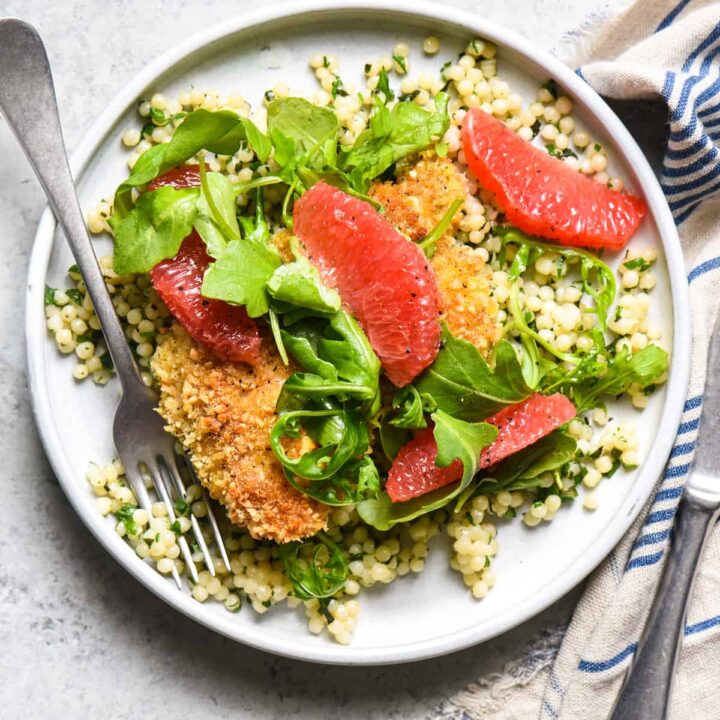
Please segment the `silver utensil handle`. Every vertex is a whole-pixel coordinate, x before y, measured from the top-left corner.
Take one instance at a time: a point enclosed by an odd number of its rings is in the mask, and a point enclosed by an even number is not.
[[[0,108],[5,119],[19,142],[40,182],[56,217],[64,232],[92,300],[118,375],[124,388],[131,382],[143,382],[114,308],[88,234],[76,194],[66,155],[60,124],[51,72],[45,48],[35,28],[17,18],[0,19]]]
[[[667,716],[671,687],[685,625],[687,603],[703,548],[718,515],[717,503],[694,495],[688,487],[680,501],[673,536],[662,576],[631,666],[611,716],[611,720],[661,720]]]

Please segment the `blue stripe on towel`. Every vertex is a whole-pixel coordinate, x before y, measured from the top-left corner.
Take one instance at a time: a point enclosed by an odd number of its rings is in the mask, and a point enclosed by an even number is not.
[[[690,463],[685,463],[685,464],[674,466],[667,469],[664,476],[664,479],[672,479],[681,477],[687,473],[690,467]]]
[[[683,411],[686,412],[697,408],[702,405],[703,398],[702,394],[688,399],[684,404]],[[691,281],[689,276],[688,280]]]
[[[655,31],[657,33],[669,27],[686,6],[692,1],[690,0],[681,0],[663,19],[657,27]]]
[[[691,625],[686,626],[685,631],[685,636],[696,634],[720,625],[720,615],[719,615]]]
[[[685,443],[674,446],[670,454],[670,458],[672,458],[688,454],[694,450],[696,445],[695,441],[691,441],[693,442]]]
[[[626,565],[625,572],[641,567],[647,567],[655,564],[663,557],[664,551],[661,550],[651,555],[641,555],[630,560]]]
[[[699,277],[713,270],[720,268],[720,256],[717,256],[701,263],[691,270],[688,276],[688,283],[691,283]]]
[[[678,486],[678,487],[661,490],[656,493],[653,500],[656,503],[679,498],[682,494],[683,490],[683,486]]]
[[[637,647],[637,643],[632,643],[623,650],[613,657],[605,661],[594,662],[583,660],[579,661],[578,669],[583,672],[594,673],[604,672],[614,667],[634,653]]]
[[[642,535],[633,545],[632,551],[641,547],[658,543],[663,542],[669,538],[672,532],[672,528],[669,528],[664,530]]]
[[[584,672],[593,673],[599,673],[611,669],[620,663],[637,649],[637,643],[632,643],[616,655],[609,659],[604,661],[593,661],[581,660],[578,665],[578,669]],[[720,614],[690,625],[686,625],[684,631],[684,636],[689,636],[704,632],[720,625]]]
[[[695,419],[687,422],[682,422],[678,429],[678,435],[686,433],[697,430],[699,426],[700,421],[699,417]],[[720,261],[720,257],[718,260]]]
[[[653,524],[673,519],[676,512],[676,508],[670,508],[664,510],[652,512],[648,514],[644,524],[647,526]]]

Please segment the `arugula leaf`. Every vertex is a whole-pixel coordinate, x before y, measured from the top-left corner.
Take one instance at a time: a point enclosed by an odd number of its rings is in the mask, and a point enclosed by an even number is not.
[[[498,428],[490,423],[470,423],[453,417],[438,409],[431,417],[435,425],[433,433],[438,447],[436,462],[437,467],[446,467],[456,460],[460,460],[463,465],[463,473],[460,490],[468,485],[477,471],[478,459],[483,449],[493,442],[497,438]]]
[[[544,473],[557,470],[574,458],[577,451],[577,442],[570,436],[561,430],[556,430],[518,453],[512,455],[501,462],[493,469],[486,472],[484,477],[479,481],[477,491],[473,494],[494,494],[504,489],[514,490],[538,486]]]
[[[488,423],[469,423],[456,419],[439,410],[431,415],[435,425],[434,434],[438,447],[436,464],[441,467],[447,466],[457,459],[463,463],[463,474],[460,481],[405,502],[392,503],[387,493],[383,492],[376,498],[365,500],[357,504],[357,511],[364,521],[379,530],[384,531],[399,523],[405,522],[445,506],[464,492],[471,482],[477,470],[478,459],[482,450],[494,441],[498,431],[496,427]]]
[[[615,275],[608,265],[595,255],[579,248],[553,246],[530,237],[518,230],[508,226],[497,226],[493,232],[502,239],[503,245],[511,244],[516,246],[516,253],[508,272],[511,279],[516,279],[542,255],[549,252],[568,262],[579,263],[584,292],[592,297],[596,304],[595,310],[600,328],[603,332],[607,327],[607,313],[614,301],[616,293]],[[550,352],[554,350],[546,347]]]
[[[418,243],[421,248],[427,257],[431,259],[434,254],[437,241],[444,235],[451,223],[453,218],[464,202],[464,198],[456,198],[451,204],[448,209],[434,229]]]
[[[380,487],[380,478],[376,465],[368,455],[364,455],[359,461],[352,461],[345,466],[340,473],[327,480],[308,482],[304,480],[300,480],[290,472],[285,472],[288,482],[297,490],[327,505],[336,506],[354,505],[366,499],[376,497]]]
[[[548,375],[547,389],[559,389],[572,398],[579,412],[598,406],[603,395],[618,395],[626,391],[630,385],[637,384],[644,388],[653,384],[668,370],[668,353],[656,345],[649,345],[632,355],[624,346],[605,363],[597,362],[596,353],[584,359],[572,371],[553,377]]]
[[[298,257],[295,261],[281,265],[275,271],[268,281],[267,289],[272,298],[287,308],[293,306],[321,314],[335,314],[340,310],[341,302],[340,297],[336,291],[326,286],[322,281],[318,270],[304,257]]]
[[[236,152],[242,143],[246,143],[250,149],[254,151],[260,162],[266,163],[272,150],[272,145],[269,138],[263,133],[258,128],[249,118],[242,116],[237,116],[237,123],[229,132],[206,146],[209,151],[222,155],[231,155]]]
[[[230,241],[206,271],[201,290],[202,295],[208,298],[223,300],[232,304],[246,306],[249,317],[259,317],[269,311],[269,299],[266,287],[269,280],[281,263],[279,255],[269,247],[248,239]]]
[[[412,385],[408,385],[398,390],[397,390],[392,400],[392,409],[395,411],[389,419],[389,424],[397,428],[410,429],[426,428],[427,424],[424,417],[424,409],[422,399],[416,388]]]
[[[306,600],[331,597],[342,589],[349,575],[349,571],[345,555],[338,545],[331,540],[325,533],[321,532],[313,539],[300,542],[296,541],[279,545],[278,552],[285,571],[293,586],[293,594],[300,599]]]
[[[281,167],[291,169],[300,165],[315,169],[336,165],[339,123],[335,114],[331,109],[319,107],[302,98],[291,97],[270,101],[267,110],[268,134],[275,148],[275,160]]]
[[[228,242],[240,239],[240,231],[236,214],[236,204],[234,188],[226,176],[219,173],[212,172],[201,176],[202,181],[200,197],[197,202],[197,215],[193,225],[205,243],[208,254],[215,258],[222,255]]]
[[[424,110],[412,102],[397,102],[389,113],[389,132],[386,132],[388,125],[387,119],[383,118],[360,134],[349,151],[343,151],[341,159],[341,167],[349,176],[353,187],[360,192],[365,192],[371,181],[400,159],[429,146],[435,140],[443,136],[449,125],[449,117],[447,110],[449,95],[440,92],[435,99],[436,110],[432,112]]]
[[[443,332],[444,345],[433,363],[414,384],[420,393],[429,395],[440,410],[456,418],[472,422],[482,420],[496,412],[504,406],[521,401],[530,395],[533,389],[528,386],[513,346],[508,340],[501,340],[495,348],[495,369],[491,368],[474,345],[453,335],[444,327]]]
[[[198,188],[188,188],[178,189],[168,186],[142,194],[132,210],[115,227],[114,266],[116,272],[120,275],[132,273],[147,273],[162,260],[174,257],[177,253],[184,238],[190,234],[197,215]]]
[[[166,171],[184,162],[228,133],[238,122],[238,117],[234,112],[224,110],[215,112],[199,109],[189,114],[177,128],[169,142],[154,146],[141,155],[134,167],[132,173],[117,189],[113,205],[114,213],[110,221],[114,229],[132,209],[131,195],[132,188],[144,185]]]
[[[339,409],[313,410],[303,409],[286,412],[277,419],[271,432],[270,443],[274,453],[283,466],[292,473],[309,481],[327,480],[340,471],[350,461],[366,453],[369,440],[367,427],[363,418],[354,411]],[[311,438],[322,444],[298,457],[289,457],[283,443],[284,438],[300,438],[302,429],[306,430]]]

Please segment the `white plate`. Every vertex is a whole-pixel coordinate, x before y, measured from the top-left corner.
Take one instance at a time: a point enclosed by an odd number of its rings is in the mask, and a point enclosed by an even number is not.
[[[67,495],[84,522],[117,561],[166,602],[205,625],[246,644],[291,657],[338,664],[379,664],[421,659],[463,648],[508,630],[547,607],[585,577],[617,543],[645,502],[670,450],[684,398],[689,366],[689,317],[683,264],[675,227],[659,187],[643,155],[618,119],[587,85],[551,55],[533,47],[527,39],[472,15],[424,3],[306,2],[241,17],[205,32],[159,59],[124,89],[97,121],[75,153],[74,164],[82,204],[87,209],[111,193],[127,172],[126,157],[118,139],[123,129],[136,123],[136,101],[157,90],[172,94],[190,86],[239,92],[257,104],[265,90],[282,79],[295,91],[311,90],[316,82],[306,62],[316,52],[334,53],[342,60],[342,78],[359,80],[365,60],[388,54],[398,39],[411,43],[413,70],[438,70],[441,63],[456,56],[470,37],[479,35],[498,43],[501,72],[527,98],[547,76],[555,78],[576,101],[576,117],[607,147],[613,169],[644,194],[651,212],[632,242],[637,245],[656,244],[660,250],[653,313],[662,326],[666,344],[672,340],[672,368],[668,384],[653,397],[638,426],[645,461],[637,472],[620,474],[599,486],[600,508],[591,515],[578,503],[559,513],[552,523],[530,531],[518,521],[500,526],[496,586],[482,602],[474,601],[456,573],[449,569],[447,545],[436,540],[424,572],[362,593],[360,620],[352,644],[346,648],[308,633],[302,612],[280,606],[260,617],[247,608],[235,616],[216,603],[199,604],[143,563],[115,533],[109,520],[100,516],[84,476],[88,462],[112,460],[111,421],[120,390],[116,381],[106,388],[72,381],[72,359],[60,357],[44,330],[43,284],[61,285],[72,260],[63,238],[56,237],[54,217],[47,211],[39,224],[29,271],[26,332],[30,383],[37,423],[50,461]],[[429,32],[442,38],[442,52],[433,58],[423,58],[418,46]],[[638,413],[625,409],[612,409],[615,416]],[[109,252],[109,243],[103,241],[102,253]]]

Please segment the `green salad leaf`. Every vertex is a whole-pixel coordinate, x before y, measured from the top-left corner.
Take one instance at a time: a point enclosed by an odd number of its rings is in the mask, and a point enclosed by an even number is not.
[[[204,149],[221,154],[231,155],[236,151],[243,141],[254,151],[262,162],[266,162],[272,149],[269,139],[247,118],[228,110],[210,111],[200,108],[186,115],[175,131],[169,142],[154,146],[142,154],[133,168],[131,175],[117,188],[113,205],[114,213],[110,221],[113,228],[132,210],[131,192],[133,188],[145,185],[163,173],[185,162]]]
[[[249,118],[242,116],[237,116],[237,123],[230,131],[218,139],[207,144],[205,148],[211,152],[223,155],[232,155],[239,149],[240,145],[244,143],[254,151],[261,163],[267,162],[272,150],[272,145],[269,138],[263,133],[258,128]]]
[[[471,422],[485,419],[506,405],[518,402],[529,396],[533,390],[527,383],[513,346],[508,340],[501,340],[496,347],[494,357],[496,366],[492,369],[474,345],[453,335],[444,327],[443,334],[444,344],[434,362],[414,384],[418,391],[431,397],[438,409],[456,418]]]
[[[280,331],[283,345],[306,372],[294,372],[284,384],[276,408],[279,415],[271,434],[271,447],[283,466],[289,482],[301,492],[330,505],[354,504],[379,492],[379,474],[371,457],[367,454],[370,448],[369,421],[377,410],[380,400],[379,381],[380,363],[356,321],[343,310],[328,318],[308,317],[293,323]],[[296,439],[308,436],[316,446],[300,455],[287,452],[288,440]]]
[[[119,223],[132,209],[131,192],[133,188],[144,185],[168,170],[186,161],[216,140],[227,134],[238,122],[238,116],[234,113],[226,110],[214,112],[199,109],[187,115],[175,131],[170,142],[154,146],[141,155],[135,165],[131,174],[117,189],[113,205],[114,213],[110,224]]]
[[[198,188],[177,189],[167,186],[142,194],[133,208],[122,221],[118,222],[115,227],[114,266],[116,272],[121,275],[132,273],[147,273],[157,264],[165,259],[175,257],[184,238],[190,234],[197,216]]]
[[[208,254],[215,258],[220,257],[224,252],[229,241],[240,240],[241,235],[236,213],[237,208],[234,189],[227,177],[219,173],[201,173],[201,191],[197,203],[197,214],[193,225],[205,243]]]
[[[518,490],[537,486],[541,482],[543,474],[558,470],[575,457],[577,450],[576,440],[562,430],[556,430],[526,448],[522,452],[514,454],[502,461],[491,470],[485,472],[483,477],[479,480],[475,494],[495,494],[501,490]]]
[[[497,436],[498,428],[488,423],[470,423],[453,417],[442,411],[437,411],[431,416],[435,424],[434,433],[438,448],[436,462],[439,467],[446,467],[456,460],[461,460],[463,467],[463,474],[460,481],[405,502],[392,503],[386,492],[380,493],[377,498],[365,499],[356,506],[360,516],[365,522],[379,530],[385,531],[397,524],[406,522],[443,507],[462,494],[469,486],[477,472],[478,460],[483,449],[492,443]]]
[[[282,413],[274,425],[271,434],[270,441],[273,452],[284,467],[295,475],[308,480],[326,480],[340,471],[347,462],[366,453],[369,441],[367,426],[360,415],[352,411],[341,409],[311,410],[304,409]],[[298,457],[290,457],[287,453],[283,442],[285,438],[299,438],[303,429],[320,445]]]
[[[291,170],[298,166],[303,166],[313,169],[321,169],[327,166],[335,166],[337,157],[337,137],[340,126],[336,115],[331,109],[319,107],[302,98],[291,97],[270,101],[267,110],[267,118],[268,134],[275,149],[275,160],[281,167]]]
[[[278,310],[289,310],[293,307],[299,307],[311,312],[323,315],[334,314],[340,310],[341,302],[340,297],[336,291],[327,287],[322,281],[318,270],[305,257],[298,257],[295,261],[281,265],[275,271],[267,283],[267,289],[273,300],[280,304]]]
[[[342,153],[340,166],[349,176],[353,187],[360,192],[366,192],[372,180],[381,174],[401,158],[430,146],[432,142],[442,137],[449,126],[449,116],[447,110],[449,96],[440,92],[435,99],[436,110],[432,112],[424,110],[413,102],[397,102],[388,113],[387,110],[380,111],[380,119],[373,124],[359,135],[354,144],[349,150]]]
[[[502,239],[503,245],[515,245],[516,253],[508,271],[509,279],[515,279],[532,266],[539,257],[545,254],[555,255],[561,260],[563,273],[567,264],[579,264],[583,292],[591,296],[595,301],[595,310],[601,332],[607,330],[607,315],[616,295],[616,280],[612,269],[597,256],[584,250],[572,247],[552,245],[530,237],[517,229],[507,226],[497,226],[493,232]]]
[[[410,429],[416,429],[425,428],[427,425],[424,415],[424,408],[422,399],[417,389],[412,385],[408,385],[398,390],[397,390],[392,400],[391,407],[393,411],[390,416],[388,422],[393,426],[397,428]]]
[[[644,388],[650,387],[667,371],[669,358],[666,351],[655,345],[650,345],[632,354],[623,345],[616,354],[611,354],[604,362],[598,359],[599,352],[595,352],[584,358],[576,367],[569,371],[560,369],[547,375],[543,382],[543,392],[547,393],[560,391],[572,398],[579,412],[601,405],[603,396],[616,396],[626,391],[630,385],[637,384]]]
[[[329,598],[342,589],[349,575],[348,565],[343,550],[324,533],[320,532],[313,539],[300,542],[296,541],[279,545],[278,550],[285,571],[293,586],[293,595],[303,600]]]
[[[268,312],[270,305],[267,284],[275,271],[281,265],[281,260],[277,252],[265,245],[245,239],[230,241],[206,271],[201,291],[202,295],[208,298],[223,300],[232,304],[246,306],[249,317],[258,317]]]

